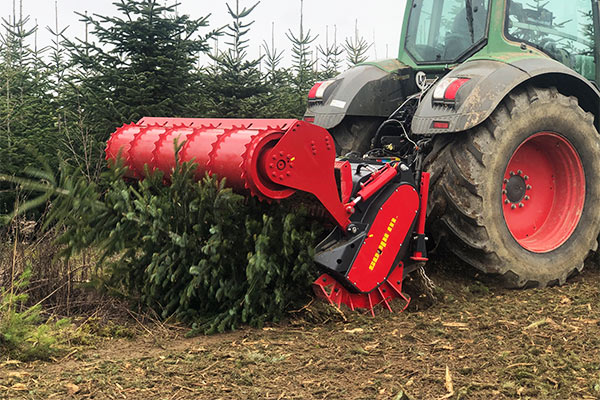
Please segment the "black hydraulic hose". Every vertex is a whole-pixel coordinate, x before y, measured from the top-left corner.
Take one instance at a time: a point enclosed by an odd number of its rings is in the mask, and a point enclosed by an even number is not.
[[[395,119],[387,119],[380,125],[374,136],[372,143],[372,147],[375,148],[378,144],[381,139],[381,134],[383,130],[385,127],[394,123],[400,126],[403,124],[401,122]]]

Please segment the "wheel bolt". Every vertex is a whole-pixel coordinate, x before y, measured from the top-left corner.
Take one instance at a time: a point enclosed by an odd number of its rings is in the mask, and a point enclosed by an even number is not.
[[[512,170],[510,173],[510,176],[515,176],[515,174]]]
[[[502,194],[506,195],[507,193],[507,191],[506,190],[502,190]]]
[[[527,187],[527,190],[531,190],[532,188],[532,186],[531,185],[527,185],[526,189]]]
[[[504,179],[503,183],[504,182],[506,184],[509,182],[508,179]]]
[[[530,196],[526,195],[528,196],[526,196],[523,198],[527,201],[530,200]]]
[[[519,207],[522,208],[524,207],[524,204],[523,203],[519,203]]]
[[[504,202],[505,204],[509,204],[510,202],[507,198]]]
[[[529,176],[528,175],[524,175],[524,180],[528,180],[529,178]]]
[[[516,205],[514,204],[512,204],[511,207],[511,209],[514,209],[512,210],[516,209]]]
[[[522,175],[523,174],[522,170],[518,170],[517,173],[518,175]]]

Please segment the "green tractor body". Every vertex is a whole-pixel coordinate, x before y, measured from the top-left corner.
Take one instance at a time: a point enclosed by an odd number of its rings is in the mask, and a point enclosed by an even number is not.
[[[598,135],[600,111],[600,70],[597,63],[599,52],[600,7],[597,0],[546,0],[542,1],[484,0],[407,0],[398,59],[363,63],[333,79],[317,85],[311,92],[305,119],[328,129],[334,137],[338,154],[356,157],[366,154],[392,157],[407,149],[406,144],[426,139],[432,148],[426,161],[426,169],[432,173],[432,192],[428,214],[430,235],[468,263],[484,272],[498,275],[511,287],[558,285],[580,269],[590,250],[596,250],[600,223],[600,141]]]

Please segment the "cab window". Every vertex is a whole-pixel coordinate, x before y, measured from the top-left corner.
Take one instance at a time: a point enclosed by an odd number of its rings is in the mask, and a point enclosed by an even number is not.
[[[508,14],[506,30],[509,39],[527,43],[541,50],[553,58],[579,73],[590,80],[595,80],[594,31],[592,9],[592,2],[588,0],[574,0],[570,1],[560,0],[529,1],[521,2],[510,0],[507,10]]]
[[[409,21],[406,40],[406,49],[416,62],[449,62],[458,60],[461,56],[467,53],[482,41],[486,37],[487,18],[489,7],[489,0],[413,0]]]

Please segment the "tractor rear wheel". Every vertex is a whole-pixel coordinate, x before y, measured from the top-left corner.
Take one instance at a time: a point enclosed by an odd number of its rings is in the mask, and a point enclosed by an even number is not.
[[[600,224],[600,137],[594,126],[594,117],[580,108],[576,98],[563,96],[554,88],[530,87],[510,94],[485,123],[466,133],[438,137],[426,165],[432,176],[432,192],[428,214],[432,223],[430,232],[451,251],[469,264],[486,273],[499,274],[508,287],[541,287],[564,283],[571,274],[581,270],[590,250],[596,250]]]
[[[384,120],[383,118],[373,117],[346,117],[339,125],[329,130],[334,140],[337,154],[343,156],[349,153],[356,153],[361,156],[370,149],[371,141],[378,128]]]

